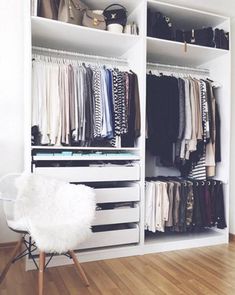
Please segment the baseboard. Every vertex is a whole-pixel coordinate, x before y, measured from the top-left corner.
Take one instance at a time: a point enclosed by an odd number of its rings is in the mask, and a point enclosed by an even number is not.
[[[235,242],[235,234],[231,234],[230,232],[229,237],[229,241],[231,242]]]
[[[17,242],[16,240],[15,242],[1,243],[0,244],[0,249],[7,248],[14,248],[16,246]]]

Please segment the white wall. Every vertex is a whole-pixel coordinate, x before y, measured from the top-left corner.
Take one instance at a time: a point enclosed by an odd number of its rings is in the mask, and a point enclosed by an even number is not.
[[[21,171],[23,168],[23,140],[24,136],[23,131],[23,45],[23,13],[22,2],[17,0],[0,0],[0,38],[1,42],[0,49],[0,176],[8,173]],[[1,204],[0,206],[0,243],[13,241],[17,239],[16,235],[6,227],[5,221]]]
[[[0,51],[0,176],[9,172],[17,172],[23,170],[23,146],[24,142],[23,125],[23,33],[23,8],[22,1],[16,0],[0,0],[0,38],[1,42]],[[218,0],[165,0],[164,2],[175,4],[184,5],[188,7],[210,11],[215,13],[227,15],[235,17],[235,1],[227,0],[222,1]],[[230,232],[235,234],[235,181],[233,181],[235,174],[235,142],[235,133],[232,134],[231,180],[230,224]],[[16,235],[12,234],[6,227],[1,206],[0,207],[0,243],[12,241],[17,239]],[[233,22],[233,31],[234,49],[235,47],[235,22]],[[233,99],[232,108],[232,112],[235,112],[235,102]],[[232,116],[232,126],[235,126],[235,116]],[[234,53],[233,64],[233,68],[235,68],[235,55]],[[233,79],[235,79],[235,72],[233,72]],[[235,95],[235,86],[233,92]]]

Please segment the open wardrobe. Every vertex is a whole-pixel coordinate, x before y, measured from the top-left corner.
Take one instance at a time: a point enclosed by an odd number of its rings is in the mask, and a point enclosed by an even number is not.
[[[127,24],[135,24],[138,28],[135,34],[127,32],[118,33],[50,19],[41,12],[31,17],[31,25],[26,30],[26,68],[28,76],[26,80],[26,150],[25,164],[33,173],[56,177],[74,183],[82,183],[95,188],[97,206],[95,219],[92,225],[92,236],[78,247],[80,261],[126,256],[224,243],[228,242],[229,182],[229,149],[230,137],[227,131],[230,127],[230,71],[231,55],[229,47],[230,18],[156,1],[140,1],[119,1],[127,10]],[[109,3],[85,1],[91,9],[104,9]],[[34,262],[27,258],[27,269],[33,268]],[[54,258],[54,264],[64,264],[61,259]]]
[[[210,10],[209,1],[197,3],[193,1],[121,0],[114,1],[76,0],[25,0],[22,5],[23,17],[23,59],[24,151],[22,171],[45,180],[30,191],[36,194],[40,188],[46,190],[46,180],[54,179],[77,188],[91,188],[95,195],[94,208],[94,217],[89,225],[90,235],[79,243],[71,254],[41,256],[39,249],[30,252],[35,235],[24,235],[24,242],[30,254],[26,256],[26,270],[34,270],[41,261],[49,267],[70,264],[78,258],[83,264],[103,260],[121,258],[125,265],[127,257],[140,256],[143,260],[146,254],[160,255],[170,263],[166,251],[187,250],[229,244],[231,214],[232,191],[230,178],[232,158],[230,151],[233,111],[231,117],[232,103],[232,37],[230,13],[224,7],[221,14],[213,6]],[[175,293],[171,291],[148,293],[147,289],[140,294],[213,294],[207,293]],[[59,208],[51,219],[51,223],[64,221]],[[45,207],[38,206],[43,220],[50,204],[44,197]],[[52,183],[50,194],[60,184]],[[80,208],[81,214],[85,219],[87,211]],[[70,216],[76,218],[75,205]],[[136,264],[140,277],[142,267]],[[63,240],[67,240],[65,233],[61,229]],[[24,182],[16,183],[21,190]],[[138,294],[122,292],[114,294]]]

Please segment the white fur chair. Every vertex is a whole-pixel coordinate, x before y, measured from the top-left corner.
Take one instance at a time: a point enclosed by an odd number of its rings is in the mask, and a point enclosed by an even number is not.
[[[32,245],[24,237],[28,233],[35,243],[34,251],[38,247],[40,252],[39,257],[39,295],[43,295],[43,283],[46,253],[52,253],[67,254],[72,258],[77,269],[86,285],[89,286],[88,280],[81,266],[73,249],[77,249],[79,243],[83,242],[87,238],[91,232],[91,223],[94,217],[95,209],[95,205],[94,190],[84,185],[74,185],[62,181],[33,174],[10,174],[0,178],[0,198],[2,199],[7,223],[10,229],[23,235],[17,244],[8,262],[0,276],[0,283],[3,281],[12,263],[28,254],[33,260],[36,263],[32,254]],[[24,242],[26,249],[17,256],[17,254],[21,248]]]

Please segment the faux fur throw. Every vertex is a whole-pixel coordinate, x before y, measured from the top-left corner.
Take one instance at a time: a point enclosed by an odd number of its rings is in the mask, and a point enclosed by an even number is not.
[[[30,234],[35,241],[38,248],[42,251],[53,253],[63,253],[77,248],[79,243],[83,242],[87,238],[91,232],[91,223],[94,217],[95,209],[95,197],[94,190],[84,185],[74,185],[54,179],[34,174],[27,175],[23,175],[16,179],[16,186],[18,190],[17,200],[15,206],[15,218],[19,218],[26,217],[28,225],[28,230]]]

